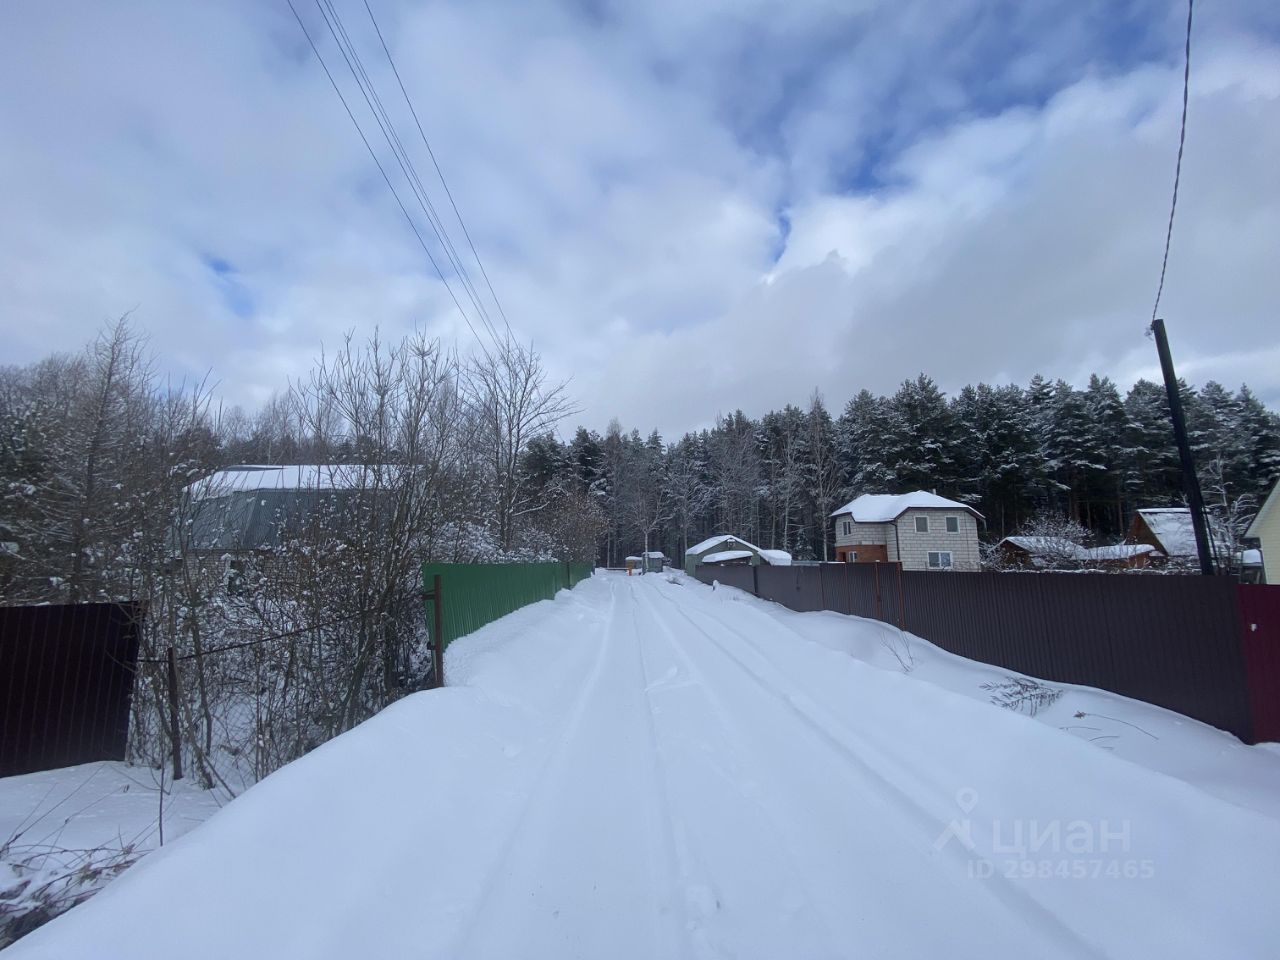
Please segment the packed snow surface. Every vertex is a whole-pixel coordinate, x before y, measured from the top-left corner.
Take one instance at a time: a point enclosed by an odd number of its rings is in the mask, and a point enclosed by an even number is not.
[[[675,575],[638,578],[599,573],[570,591],[517,612],[455,643],[449,650],[450,687],[410,697],[261,782],[182,839],[149,857],[100,894],[10,948],[21,957],[176,957],[689,958],[1274,957],[1280,926],[1276,902],[1280,833],[1274,800],[1280,756],[1154,707],[1071,686],[1032,717],[994,704],[978,685],[1004,673],[956,659],[883,625],[832,614],[798,614]],[[1061,722],[1131,733],[1128,758],[1044,715],[1074,700],[1086,718]]]
[[[833,517],[849,514],[856,523],[878,523],[891,522],[910,509],[944,509],[961,510],[980,516],[972,507],[925,491],[916,491],[903,494],[864,494],[831,513]]]

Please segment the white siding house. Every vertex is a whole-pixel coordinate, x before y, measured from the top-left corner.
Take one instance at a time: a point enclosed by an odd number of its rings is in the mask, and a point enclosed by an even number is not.
[[[903,569],[973,571],[979,570],[978,522],[983,518],[970,507],[921,490],[901,495],[867,494],[859,497],[834,512],[836,559],[845,562],[901,562]]]
[[[1265,582],[1269,584],[1280,584],[1280,481],[1272,490],[1247,531],[1246,537],[1258,539],[1261,552],[1261,561],[1264,573]]]

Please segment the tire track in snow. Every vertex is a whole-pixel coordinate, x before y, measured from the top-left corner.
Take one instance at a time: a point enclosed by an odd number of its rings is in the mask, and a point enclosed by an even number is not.
[[[574,701],[554,743],[548,749],[534,776],[529,792],[516,815],[510,822],[498,854],[486,870],[478,896],[472,900],[466,919],[461,923],[450,948],[442,953],[447,957],[464,957],[499,883],[503,872],[539,800],[553,782],[552,773],[562,763],[572,741],[579,733],[587,706],[598,686],[609,650],[617,602],[615,592],[611,583],[609,608],[605,621],[605,631],[586,680]]]
[[[646,598],[640,602],[650,614],[650,618],[665,638],[667,647],[689,676],[691,687],[696,687],[720,727],[723,741],[743,768],[751,770],[762,783],[769,778],[760,775],[759,762],[740,733],[731,712],[690,657],[673,630],[659,615],[651,600]],[[787,861],[793,884],[804,891],[810,904],[819,905],[822,901],[793,852],[779,846],[778,853]],[[786,835],[785,823],[757,797],[744,797],[750,799],[752,808],[763,818],[775,837]],[[822,926],[820,936],[829,945],[823,956],[837,957],[843,954],[833,933],[827,913],[821,906],[815,906]],[[705,867],[695,867],[693,853],[682,844],[682,877],[686,883],[695,878],[700,869],[705,873]],[[707,941],[703,931],[699,930],[699,946],[703,947],[702,956],[732,956],[716,949]],[[652,705],[651,684],[646,691]],[[741,791],[741,784],[734,783],[735,789]],[[714,878],[708,878],[709,884],[714,885]],[[639,596],[633,587],[633,596]]]
[[[738,671],[806,728],[843,761],[842,767],[857,780],[867,783],[893,803],[887,805],[907,816],[914,832],[928,842],[938,835],[939,821],[935,814],[922,805],[901,782],[905,779],[914,785],[928,788],[929,784],[866,738],[849,729],[843,722],[829,715],[821,717],[827,711],[774,668],[755,642],[738,632],[732,635],[751,649],[779,682],[771,681],[755,670],[696,620],[684,606],[657,587],[656,594],[684,620],[711,643]],[[1078,957],[1104,957],[1098,948],[1023,888],[997,872],[990,881],[977,884],[980,889],[1016,913],[1024,911],[1034,915],[1067,949],[1067,955]],[[939,860],[957,871],[965,869],[965,853],[978,853],[958,844],[949,844],[940,851]],[[718,629],[729,632],[729,627],[699,610],[699,616],[707,616]]]
[[[677,833],[674,821],[670,790],[670,780],[664,753],[657,734],[653,702],[654,682],[646,657],[642,635],[636,615],[639,604],[632,603],[632,617],[636,654],[643,683],[643,697],[646,710],[646,728],[652,761],[663,833],[663,840],[668,860],[669,889],[680,887],[681,898],[678,911],[674,913],[679,932],[677,936],[681,946],[679,956],[688,957],[693,950],[688,907],[683,898],[685,893],[684,886],[691,872],[687,847]],[[632,600],[636,600],[635,584],[627,583]]]

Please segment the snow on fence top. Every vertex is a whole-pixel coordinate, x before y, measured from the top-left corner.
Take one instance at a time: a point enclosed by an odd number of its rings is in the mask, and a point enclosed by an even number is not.
[[[963,510],[982,520],[981,514],[967,505],[920,490],[902,494],[863,494],[832,513],[832,517],[849,514],[856,523],[883,523],[894,521],[909,509],[940,509]]]

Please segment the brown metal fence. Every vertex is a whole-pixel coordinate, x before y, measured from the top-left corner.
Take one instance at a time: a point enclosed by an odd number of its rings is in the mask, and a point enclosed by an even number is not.
[[[1182,575],[1154,576],[1054,573],[943,573],[903,570],[896,564],[824,564],[819,566],[730,568],[697,567],[697,579],[741,588],[798,611],[830,610],[889,622],[958,655],[1040,678],[1101,688],[1163,706],[1229,731],[1247,741],[1280,739],[1280,587],[1245,587],[1225,578]]]
[[[126,751],[130,706],[139,646],[140,608],[129,604],[100,604],[0,607],[0,776],[8,776],[99,760],[123,759]]]

